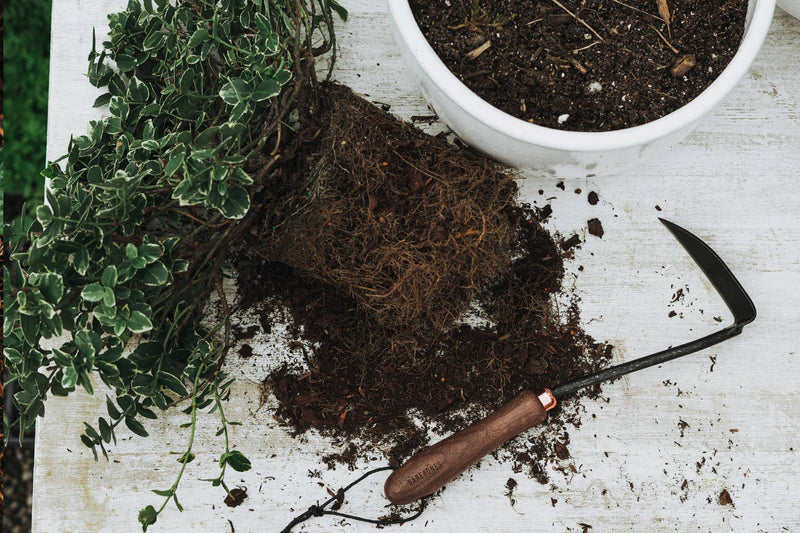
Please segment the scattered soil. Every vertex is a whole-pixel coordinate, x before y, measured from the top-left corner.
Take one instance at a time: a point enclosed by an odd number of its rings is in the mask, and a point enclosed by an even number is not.
[[[425,134],[372,105],[340,86],[324,86],[320,116],[314,117],[319,133],[303,153],[311,154],[297,170],[310,176],[307,201],[280,227],[267,218],[233,259],[241,282],[239,306],[257,314],[265,332],[269,332],[276,309],[283,309],[289,325],[288,342],[302,357],[275,370],[265,382],[265,392],[278,398],[277,418],[298,435],[312,428],[352,443],[343,452],[321,458],[330,467],[341,462],[353,468],[357,459],[375,455],[366,444],[374,444],[396,465],[427,442],[430,430],[441,434],[457,430],[512,398],[522,389],[539,390],[599,369],[608,362],[611,346],[596,343],[580,329],[576,302],[558,309],[552,297],[561,291],[564,253],[542,224],[551,211],[518,204],[513,176],[484,157]],[[557,459],[552,440],[529,438],[508,447],[516,466],[545,483],[548,461]],[[556,414],[547,427],[566,446],[565,423],[578,424],[576,417]],[[246,339],[253,336],[247,328],[233,328]]]
[[[602,238],[604,234],[604,230],[601,222],[598,218],[594,218],[587,221],[588,230],[590,234],[599,237],[597,238]]]
[[[556,442],[555,447],[555,451],[558,458],[563,460],[570,458],[570,454],[567,447],[564,443],[560,442]]]
[[[581,243],[580,237],[576,234],[561,242],[561,247],[564,251],[568,251],[575,247],[580,245]]]
[[[598,194],[594,191],[592,191],[588,193],[587,200],[590,205],[595,205],[599,202],[599,198]]]
[[[719,505],[724,506],[728,505],[733,506],[733,501],[729,493],[725,488],[719,493],[718,499]]]
[[[608,131],[639,125],[659,118],[681,107],[702,92],[723,70],[735,53],[742,38],[747,7],[747,0],[627,0],[548,0],[537,2],[530,0],[409,0],[412,10],[422,31],[438,55],[460,80],[485,100],[505,112],[527,121],[551,128],[575,131]]]
[[[508,499],[510,504],[512,507],[516,504],[516,500],[514,497],[514,491],[518,484],[518,482],[513,478],[508,478],[508,479],[505,485],[506,490],[505,494]]]
[[[224,502],[228,507],[236,507],[242,504],[248,497],[246,489],[242,488],[235,488],[230,490],[229,494],[225,497]]]
[[[680,436],[682,439],[685,435],[685,431],[690,427],[688,423],[685,421],[681,419],[680,418],[678,424],[678,428],[680,431]]]
[[[244,358],[248,358],[252,357],[253,353],[253,351],[252,347],[248,344],[242,344],[239,349],[239,353],[240,357]]]
[[[349,470],[355,470],[356,462],[358,458],[358,448],[355,443],[351,442],[342,452],[329,454],[322,457],[322,461],[327,465],[329,469],[334,469],[337,464],[343,464],[348,466]]]

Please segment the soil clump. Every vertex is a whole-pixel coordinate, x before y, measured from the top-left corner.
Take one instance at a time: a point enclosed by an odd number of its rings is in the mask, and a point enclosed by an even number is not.
[[[303,358],[274,370],[264,385],[280,402],[275,416],[298,434],[312,428],[340,438],[360,438],[384,451],[393,463],[401,461],[427,442],[429,430],[440,433],[454,431],[507,401],[524,388],[539,390],[599,369],[608,362],[611,347],[594,341],[580,329],[576,302],[556,306],[554,296],[562,291],[564,251],[542,224],[552,211],[519,204],[513,175],[482,156],[426,135],[337,85],[324,85],[318,115],[301,118],[314,121],[317,133],[299,153],[308,154],[295,169],[307,179],[307,198],[282,225],[265,215],[259,232],[252,232],[233,260],[240,282],[240,307],[258,315],[264,333],[272,331],[275,309],[284,309],[289,327],[287,340]],[[518,470],[535,471],[543,483],[548,477],[539,461],[556,457],[555,451],[532,438],[521,444],[530,459]],[[325,462],[353,465],[358,448],[349,447],[344,454],[326,456]],[[253,338],[252,329],[238,328],[243,339]],[[568,417],[555,417],[556,424],[564,424]],[[516,443],[515,460],[523,457]],[[260,355],[251,340],[253,357]]]
[[[428,341],[465,311],[470,296],[488,278],[508,267],[505,254],[513,234],[506,211],[511,206],[516,189],[511,173],[487,159],[419,132],[412,124],[400,123],[342,85],[324,84],[319,116],[308,116],[302,129],[313,133],[298,152],[311,155],[300,161],[304,199],[279,228],[266,218],[259,234],[271,236],[260,250],[268,260],[291,265],[300,275],[337,287],[339,293],[354,299],[359,307],[383,325],[396,330],[413,327],[413,336],[402,342]]]
[[[535,2],[530,0],[410,0],[411,8],[423,33],[440,58],[457,77],[480,97],[506,113],[541,126],[572,131],[609,131],[640,125],[661,117],[688,103],[716,79],[734,55],[742,38],[747,8],[747,0],[628,0],[572,0]]]

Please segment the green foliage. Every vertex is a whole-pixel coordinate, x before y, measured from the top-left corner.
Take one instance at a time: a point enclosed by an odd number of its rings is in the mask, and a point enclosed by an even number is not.
[[[16,424],[27,431],[44,412],[47,395],[65,396],[80,388],[93,395],[93,378],[103,382],[114,394],[107,398],[107,413],[93,425],[86,422],[81,440],[98,458],[116,438],[121,423],[134,434],[147,438],[146,420],[189,398],[190,434],[177,479],[169,490],[155,492],[167,499],[158,510],[149,505],[138,516],[143,529],[153,524],[170,499],[181,509],[176,492],[186,464],[191,461],[197,412],[207,408],[219,414],[224,443],[219,476],[210,482],[225,489],[224,470],[248,471],[251,462],[240,452],[229,450],[228,423],[222,410],[232,382],[220,370],[230,343],[230,316],[223,314],[216,324],[201,324],[205,302],[214,288],[220,293],[225,248],[246,227],[240,223],[250,208],[250,193],[260,185],[244,168],[269,145],[277,149],[282,121],[295,104],[296,84],[313,82],[311,56],[332,47],[332,11],[343,12],[333,0],[304,0],[297,3],[278,0],[188,0],[175,4],[162,0],[130,1],[126,10],[109,15],[109,39],[89,54],[88,80],[106,91],[94,105],[108,107],[107,117],[90,123],[89,134],[71,139],[65,156],[42,173],[49,181],[45,204],[35,209],[35,216],[21,216],[6,229],[13,260],[4,274],[6,287],[4,334],[10,379],[20,385],[14,401],[21,415]]]
[[[4,54],[11,60],[4,63],[4,132],[11,149],[6,155],[8,171],[3,181],[3,187],[6,193],[20,194],[28,199],[42,198],[44,181],[39,174],[45,163],[49,62],[51,0],[15,0],[4,4],[5,16]]]
[[[220,459],[220,466],[227,464],[229,466],[236,471],[241,472],[249,470],[251,466],[250,462],[240,451],[233,450],[222,455]]]
[[[138,520],[142,526],[144,532],[146,532],[148,526],[152,525],[156,522],[158,513],[152,505],[149,505],[140,511],[138,516]]]
[[[4,152],[3,147],[0,143],[0,192],[2,192],[5,181],[5,173]],[[0,204],[0,220],[4,220],[4,207]]]

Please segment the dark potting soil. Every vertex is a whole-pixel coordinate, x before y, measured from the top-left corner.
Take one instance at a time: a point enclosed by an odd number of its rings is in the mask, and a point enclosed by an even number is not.
[[[434,341],[440,331],[467,309],[471,293],[487,279],[508,267],[506,253],[513,231],[505,211],[512,204],[516,188],[509,172],[486,158],[422,133],[412,125],[402,123],[340,85],[323,85],[318,115],[305,118],[302,128],[309,142],[296,150],[301,156],[290,182],[299,183],[302,193],[288,211],[290,215],[278,224],[270,217],[263,218],[258,244],[265,258],[292,266],[301,275],[337,287],[340,293],[352,297],[370,316],[396,333],[395,340],[409,347]],[[267,208],[273,205],[280,194],[270,194]],[[401,329],[409,333],[403,340],[397,335]]]
[[[280,402],[275,416],[297,435],[312,428],[347,441],[357,436],[374,450],[358,445],[320,459],[331,466],[384,452],[391,463],[401,462],[428,441],[428,429],[441,434],[456,430],[506,402],[523,389],[539,390],[599,369],[608,362],[611,347],[594,341],[580,329],[576,302],[557,309],[553,297],[561,292],[565,251],[542,224],[552,211],[518,204],[515,185],[509,174],[481,156],[420,132],[339,86],[326,86],[317,123],[320,132],[304,152],[309,155],[297,172],[310,172],[308,205],[278,227],[265,225],[233,256],[240,283],[240,307],[256,314],[265,333],[271,332],[276,310],[282,310],[289,326],[286,343],[297,347],[302,359],[277,368],[265,382],[265,390]],[[569,439],[565,424],[579,420],[557,414],[549,420],[547,440],[529,436],[505,448],[516,469],[547,482],[546,462],[560,457]],[[253,338],[252,327],[233,329],[243,341]],[[263,357],[251,341],[241,356]]]
[[[440,58],[459,79],[482,98],[506,113],[541,126],[572,131],[606,131],[627,128],[657,119],[688,103],[716,79],[734,55],[742,38],[747,8],[747,0],[541,0],[409,0],[412,10],[423,33]]]

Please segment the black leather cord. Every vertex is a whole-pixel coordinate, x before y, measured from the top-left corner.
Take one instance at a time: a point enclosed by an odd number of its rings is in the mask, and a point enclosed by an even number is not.
[[[280,533],[289,533],[293,527],[307,520],[312,517],[320,517],[326,515],[336,516],[352,520],[381,525],[385,525],[400,524],[411,521],[419,517],[425,509],[426,505],[426,498],[422,499],[419,507],[413,515],[403,518],[386,518],[372,519],[324,509],[329,505],[335,501],[342,499],[344,494],[351,488],[373,474],[389,470],[395,470],[395,467],[388,466],[374,469],[366,473],[358,479],[337,492],[338,493],[320,505],[313,505],[307,510],[293,519]]]

